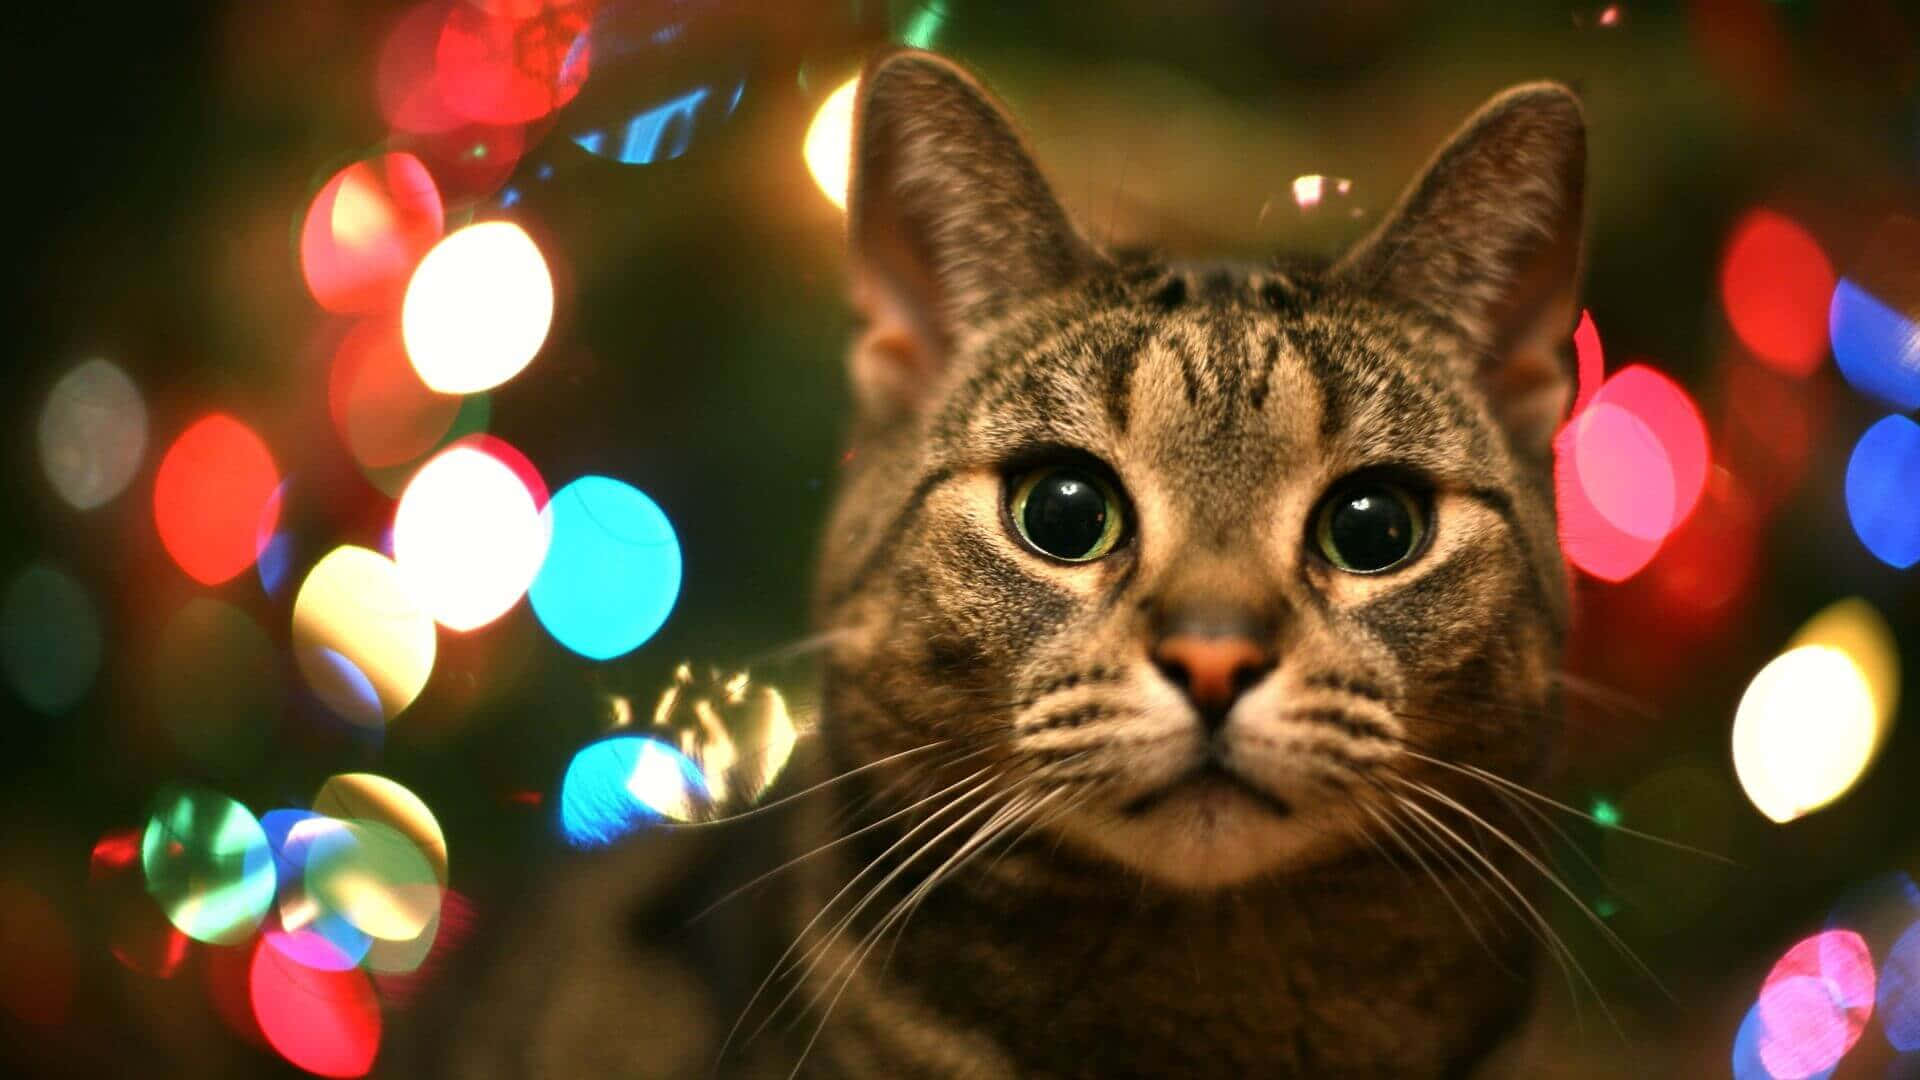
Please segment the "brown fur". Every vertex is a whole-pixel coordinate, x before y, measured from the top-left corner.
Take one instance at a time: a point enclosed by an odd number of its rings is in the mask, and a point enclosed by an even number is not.
[[[854,1076],[1461,1075],[1517,1021],[1528,991],[1528,897],[1501,884],[1527,856],[1487,830],[1514,831],[1500,799],[1434,758],[1525,782],[1536,778],[1558,735],[1553,679],[1567,606],[1553,523],[1547,440],[1569,397],[1563,344],[1577,278],[1584,137],[1577,103],[1545,83],[1507,91],[1468,122],[1374,235],[1333,266],[1180,264],[1097,253],[1071,226],[1003,112],[971,78],[940,58],[902,51],[869,67],[858,107],[850,221],[856,297],[869,319],[851,360],[860,410],[843,488],[824,537],[817,616],[831,636],[816,776],[835,776],[904,751],[907,757],[806,800],[791,833],[759,821],[722,845],[743,863],[753,835],[793,853],[880,822],[692,933],[674,923],[727,874],[681,851],[695,840],[666,838],[614,856],[554,912],[639,873],[664,883],[631,909],[645,930],[567,1022],[599,1072],[671,1075],[706,1061],[782,948],[818,963],[774,979],[744,1028],[776,1012],[769,1034],[731,1045],[721,1072]],[[1006,525],[1007,477],[1059,454],[1103,462],[1126,493],[1132,530],[1113,555],[1067,565],[1026,550]],[[1341,477],[1386,468],[1430,495],[1432,545],[1405,566],[1372,577],[1344,573],[1311,552],[1312,511]],[[1152,657],[1173,624],[1236,626],[1275,658],[1214,732]],[[1201,787],[1149,799],[1212,754],[1268,799]],[[699,999],[691,1018],[625,1026],[606,1018],[642,1014],[650,982]],[[520,1075],[499,1035],[465,1059],[472,1074]]]

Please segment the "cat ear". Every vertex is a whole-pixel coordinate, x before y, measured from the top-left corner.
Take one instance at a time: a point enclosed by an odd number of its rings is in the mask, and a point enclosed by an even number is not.
[[[930,54],[905,49],[879,57],[864,72],[856,105],[848,208],[854,301],[868,324],[853,348],[852,377],[861,405],[884,415],[912,409],[924,399],[955,350],[976,330],[1018,301],[1059,289],[1086,273],[1100,260],[1069,221],[1002,107],[978,83],[954,64]]]
[[[1575,323],[1580,266],[1586,143],[1582,109],[1567,87],[1542,82],[1515,87],[1491,99],[1452,136],[1379,227],[1340,262],[1338,271],[1360,286],[1417,308],[1456,330],[1475,348],[1478,379],[1496,413],[1521,451],[1544,456],[1573,395],[1572,368],[1565,345]]]

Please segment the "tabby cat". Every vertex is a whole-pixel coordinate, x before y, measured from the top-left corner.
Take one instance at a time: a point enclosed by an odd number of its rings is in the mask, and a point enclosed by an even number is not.
[[[972,78],[942,58],[901,50],[870,64],[857,103],[849,225],[855,300],[867,321],[850,354],[857,409],[844,485],[825,534],[816,608],[826,639],[821,732],[791,782],[833,782],[739,823],[646,834],[556,887],[483,976],[455,984],[438,1049],[395,1070],[465,1076],[1438,1076],[1471,1074],[1526,1014],[1535,912],[1497,780],[1537,780],[1558,739],[1555,672],[1569,610],[1552,506],[1550,439],[1571,397],[1564,345],[1576,308],[1585,148],[1581,109],[1568,89],[1544,82],[1507,90],[1471,117],[1367,239],[1336,262],[1180,263],[1099,252],[1069,221],[1003,110]],[[709,908],[729,888],[803,854],[808,857]]]

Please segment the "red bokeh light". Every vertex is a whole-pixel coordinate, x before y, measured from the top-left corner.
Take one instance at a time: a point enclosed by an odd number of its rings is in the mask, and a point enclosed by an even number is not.
[[[1576,353],[1576,395],[1571,412],[1577,413],[1586,407],[1605,380],[1603,346],[1590,311],[1583,310],[1573,336]]]
[[[452,425],[463,399],[437,393],[424,386],[407,358],[398,321],[384,318],[357,323],[345,336],[336,350],[329,378],[329,409],[336,431],[355,460],[369,469],[389,468],[417,460],[429,452]]]
[[[273,502],[280,478],[267,447],[251,429],[231,416],[214,413],[194,423],[173,442],[159,464],[153,498],[155,521],[163,545],[175,562],[193,579],[208,586],[224,583],[247,569],[256,560],[256,537],[263,532],[271,535],[275,526]]]
[[[1822,435],[1826,421],[1828,394],[1823,382],[1798,380],[1760,364],[1737,362],[1723,365],[1720,378],[1721,414],[1718,437],[1724,460],[1764,507],[1774,507],[1791,497],[1805,477],[1812,449]]]
[[[1829,305],[1836,282],[1833,266],[1815,239],[1801,225],[1774,211],[1759,209],[1749,213],[1734,226],[1723,258],[1720,275],[1721,298],[1728,319],[1739,339],[1760,359],[1786,374],[1805,377],[1817,369],[1826,352]]]
[[[259,940],[253,948],[248,983],[254,1017],[269,1044],[292,1064],[312,1073],[329,1077],[359,1077],[370,1071],[378,1051],[382,1030],[381,1012],[368,974],[356,968],[343,971],[320,971],[303,967]]]
[[[362,313],[397,307],[414,266],[444,232],[444,210],[439,190],[421,160],[408,153],[389,153],[350,165],[334,175],[315,196],[303,223],[300,244],[301,269],[310,292],[323,309],[342,313]]]
[[[523,124],[538,120],[571,101],[585,80],[589,67],[588,29],[591,15],[587,4],[553,0],[549,2],[486,5],[456,4],[447,13],[435,50],[435,80],[440,99],[455,113],[471,121],[495,125]]]
[[[259,943],[249,942],[241,945],[208,947],[200,955],[200,966],[208,997],[215,1013],[230,1031],[250,1045],[265,1048],[269,1045],[253,1014],[250,999],[250,972],[252,951]]]
[[[1730,471],[1716,466],[1709,474],[1702,499],[1692,515],[1670,536],[1649,576],[1667,613],[1696,624],[1709,622],[1732,609],[1754,582],[1759,560],[1760,515],[1753,502]]]
[[[383,43],[377,63],[376,92],[383,118],[395,130],[416,134],[442,133],[466,123],[442,101],[435,76],[435,52],[450,10],[460,0],[436,0],[411,7],[393,26]]]
[[[141,829],[127,829],[108,833],[95,844],[90,857],[89,882],[94,904],[98,908],[111,954],[124,966],[134,972],[164,979],[175,974],[188,957],[191,941],[168,921],[167,917],[147,891],[140,861]]]

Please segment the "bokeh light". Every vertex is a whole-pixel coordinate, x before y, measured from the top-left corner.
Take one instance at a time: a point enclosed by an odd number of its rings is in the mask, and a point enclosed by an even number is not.
[[[536,0],[514,5],[450,4],[435,49],[435,82],[439,97],[453,112],[470,121],[496,125],[526,124],[544,117],[573,99],[588,76],[591,56],[588,31],[592,5],[571,0]]]
[[[1915,923],[1899,936],[1888,951],[1880,971],[1877,1005],[1882,1026],[1890,1045],[1904,1053],[1920,1052],[1920,923]]]
[[[1732,228],[1720,267],[1721,298],[1728,320],[1742,343],[1762,360],[1785,373],[1798,376],[1810,375],[1821,363],[1827,340],[1827,311],[1836,281],[1832,264],[1816,240],[1798,222],[1772,210],[1760,209],[1749,212]]]
[[[273,859],[263,828],[245,807],[225,796],[205,789],[175,788],[161,792],[141,839],[141,862],[148,889],[174,926],[191,938],[208,944],[231,945],[248,939],[258,927],[275,897],[276,881]]]
[[[439,822],[424,801],[412,791],[392,779],[372,773],[346,773],[333,776],[323,783],[313,802],[314,812],[334,818],[371,822],[386,826],[406,837],[428,862],[439,885],[444,888],[449,874],[447,843]]]
[[[1635,575],[1651,561],[1663,543],[1690,515],[1704,490],[1710,454],[1704,422],[1690,396],[1672,380],[1645,365],[1634,364],[1607,379],[1555,437],[1555,476],[1563,551],[1571,563],[1597,578],[1618,583]]]
[[[1858,597],[1850,597],[1836,602],[1819,612],[1800,629],[1789,642],[1789,648],[1811,645],[1825,646],[1842,653],[1858,668],[1874,703],[1877,739],[1884,739],[1895,719],[1900,690],[1900,666],[1898,646],[1886,621],[1868,601]]]
[[[278,887],[276,902],[265,923],[262,935],[267,944],[301,965],[320,970],[345,970],[359,964],[369,951],[373,939],[337,913],[329,910],[305,890],[305,873],[314,838],[337,826],[322,814],[283,807],[260,816],[273,855]]]
[[[188,956],[191,940],[173,925],[148,890],[141,864],[142,829],[127,829],[110,832],[96,842],[90,854],[88,879],[90,900],[112,956],[128,970],[163,980],[175,975]]]
[[[1920,329],[1909,315],[1892,307],[1850,280],[1842,278],[1833,291],[1829,317],[1829,330],[1836,364],[1844,377],[1857,390],[1904,409],[1920,408]]]
[[[37,435],[42,467],[57,495],[77,509],[90,510],[111,500],[129,485],[144,455],[148,436],[148,417],[144,401],[133,381],[118,367],[103,359],[92,359],[70,370],[55,384],[40,415]]]
[[[629,115],[616,124],[592,128],[572,136],[573,141],[588,153],[625,164],[650,164],[684,156],[700,127],[716,124],[731,116],[745,90],[743,79],[730,85],[713,86],[701,85]]]
[[[317,1075],[329,1077],[358,1077],[370,1072],[381,1042],[382,1016],[369,976],[359,969],[328,971],[305,967],[262,943],[255,947],[249,975],[249,995],[259,1028],[273,1048],[295,1066]]]
[[[838,208],[845,210],[851,166],[853,113],[860,79],[856,77],[841,84],[822,101],[808,127],[803,144],[803,156],[812,178],[824,196]]]
[[[1735,771],[1750,800],[1766,816],[1777,823],[1786,823],[1831,803],[1847,792],[1865,771],[1880,739],[1873,693],[1859,666],[1845,653],[1826,645],[1804,645],[1788,650],[1763,667],[1747,687],[1736,712],[1731,739]]]
[[[649,497],[621,481],[601,476],[584,476],[563,487],[544,511],[552,537],[544,561],[529,591],[530,604],[542,624],[563,646],[592,659],[605,660],[627,653],[652,637],[670,614],[681,586],[682,555],[670,520]]]
[[[399,830],[378,822],[326,819],[325,827],[298,828],[304,846],[306,894],[372,938],[391,941],[410,941],[422,933],[439,907],[442,890],[432,864],[411,839]]]
[[[691,663],[678,665],[673,681],[663,692],[653,711],[651,737],[676,743],[682,755],[701,771],[706,813],[722,816],[749,808],[779,779],[799,735],[784,696],[773,686],[755,682],[746,672],[724,673],[714,668],[697,675]],[[685,821],[686,814],[670,815]]]
[[[340,313],[365,313],[390,308],[398,303],[414,266],[442,235],[445,210],[431,174],[415,155],[397,152],[354,163],[339,171],[321,188],[310,205],[301,229],[300,258],[303,275],[311,295],[324,309]]]
[[[1770,971],[1759,994],[1758,1006],[1761,1022],[1757,1048],[1762,1062],[1776,1080],[1799,1080],[1833,1068],[1858,1041],[1872,1013],[1875,997],[1875,974],[1869,949],[1859,934],[1844,930],[1827,930],[1811,936],[1789,949]]]
[[[399,715],[417,698],[430,677],[436,658],[436,634],[432,617],[418,605],[395,564],[377,551],[345,545],[329,553],[315,565],[300,588],[293,610],[293,647],[296,662],[309,687],[337,716],[364,727],[378,727]]]
[[[1920,498],[1915,497],[1916,477],[1920,477],[1920,425],[1904,415],[1891,415],[1875,423],[1861,435],[1852,452],[1845,475],[1845,499],[1852,527],[1864,546],[1879,560],[1898,569],[1905,569],[1920,561]]]
[[[188,576],[205,585],[219,585],[245,571],[255,560],[259,533],[273,531],[270,509],[280,478],[272,457],[263,441],[248,426],[226,414],[214,413],[194,423],[175,440],[163,456],[155,479],[153,506],[158,534],[167,552]]]
[[[608,845],[642,826],[664,819],[679,821],[694,820],[708,800],[701,769],[678,750],[656,739],[633,735],[616,735],[586,746],[574,755],[563,778],[558,819],[563,837],[575,847],[590,848]]]
[[[437,393],[424,385],[408,360],[397,319],[371,319],[355,325],[342,339],[330,369],[328,403],[335,429],[353,458],[366,469],[383,469],[414,462],[431,452],[452,426],[463,402],[460,396]]]
[[[394,524],[394,561],[407,588],[439,623],[457,631],[471,630],[493,621],[512,607],[532,583],[546,553],[549,534],[536,498],[513,468],[494,455],[466,443],[449,448],[422,467],[401,497]]]
[[[465,0],[430,0],[413,5],[389,30],[377,58],[375,88],[383,119],[396,130],[414,134],[441,133],[460,126],[465,122],[441,98],[435,76],[435,55],[450,6]]]
[[[427,388],[445,394],[467,394],[490,389],[515,376],[530,363],[546,339],[554,309],[553,282],[544,257],[525,231],[511,222],[494,221],[471,225],[447,236],[421,259],[408,284],[402,311],[403,339],[409,359]]]
[[[0,606],[0,668],[17,694],[35,711],[49,715],[62,713],[77,702],[93,682],[102,657],[102,631],[95,608],[85,589],[65,572],[42,562],[24,568],[8,585]]]
[[[233,777],[256,765],[280,716],[284,699],[276,673],[279,659],[264,630],[241,609],[209,596],[192,596],[166,621],[150,664],[149,702],[177,751],[201,770]]]

